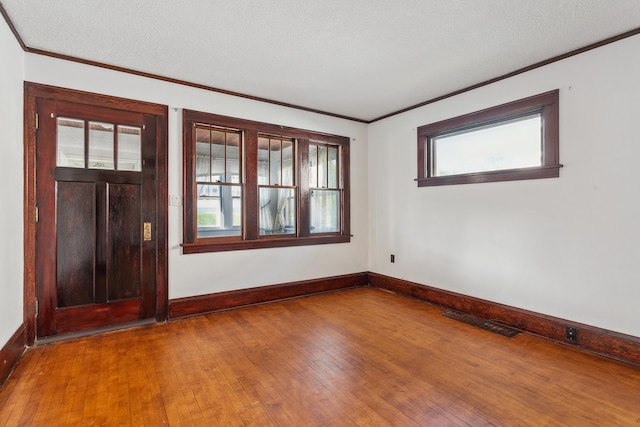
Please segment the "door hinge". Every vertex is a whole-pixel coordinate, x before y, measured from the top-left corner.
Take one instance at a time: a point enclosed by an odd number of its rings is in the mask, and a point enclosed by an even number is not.
[[[37,113],[35,113],[35,130],[38,130],[39,128],[39,114]]]
[[[37,298],[35,300],[35,316],[37,319],[39,312],[39,302]]]
[[[39,221],[39,209],[37,205],[35,208],[35,223],[38,223]]]

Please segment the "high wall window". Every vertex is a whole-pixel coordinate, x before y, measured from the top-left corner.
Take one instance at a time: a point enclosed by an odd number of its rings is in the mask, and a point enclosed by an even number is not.
[[[418,186],[428,186],[529,179],[559,177],[559,171],[558,90],[424,126],[418,128]]]
[[[183,253],[190,253],[345,242],[350,241],[349,214],[349,138],[206,113],[184,110],[183,115],[184,136],[183,143],[184,167],[184,234]]]

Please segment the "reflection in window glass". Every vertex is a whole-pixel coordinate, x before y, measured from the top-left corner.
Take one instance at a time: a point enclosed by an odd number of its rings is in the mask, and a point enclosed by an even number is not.
[[[294,188],[283,188],[261,187],[259,191],[260,213],[260,235],[271,235],[296,234],[296,200]]]
[[[89,151],[88,168],[95,169],[105,169],[114,170],[114,125],[109,123],[93,122],[89,122]]]
[[[57,117],[57,159],[56,166],[61,167],[85,168],[85,155],[84,140],[85,122],[81,120],[61,117]]]
[[[445,176],[487,171],[492,171],[542,166],[542,121],[540,113],[534,115],[502,122],[495,124],[437,136],[432,138],[432,160],[433,176]]]
[[[117,127],[118,131],[118,162],[117,169],[123,171],[141,171],[141,129],[137,127],[124,126],[120,125]]]
[[[332,233],[339,232],[340,228],[339,222],[340,194],[340,190],[311,190],[311,196],[310,229],[311,233]]]

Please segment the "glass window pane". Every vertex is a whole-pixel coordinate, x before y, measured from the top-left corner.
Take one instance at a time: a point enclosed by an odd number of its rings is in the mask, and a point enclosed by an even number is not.
[[[281,176],[281,140],[270,139],[270,144],[269,172],[270,185],[282,185]]]
[[[310,144],[309,147],[309,187],[314,188],[318,187],[318,180],[317,178],[318,172],[317,161],[318,163],[317,154],[317,146]]]
[[[195,164],[196,172],[195,170],[196,181],[203,182],[211,182],[211,154],[210,150],[211,132],[209,129],[196,128],[196,145]]]
[[[258,137],[258,184],[263,185],[269,185],[269,139],[264,137]]]
[[[226,175],[226,182],[236,183],[240,183],[240,143],[241,139],[239,133],[233,133],[227,132],[226,137]]]
[[[197,203],[197,234],[198,238],[226,236],[241,236],[241,217],[242,213],[241,198],[241,187],[233,185],[215,185],[199,184],[197,187],[198,196]]]
[[[114,125],[109,123],[93,122],[89,122],[89,162],[88,167],[94,169],[105,169],[114,170]]]
[[[310,229],[311,233],[335,233],[340,231],[339,217],[340,207],[340,190],[312,190],[311,196]]]
[[[327,188],[327,147],[323,146],[318,146],[318,188]]]
[[[295,189],[289,188],[265,188],[263,187],[259,189],[260,205],[260,235],[271,235],[296,234],[296,208]]]
[[[226,152],[226,132],[223,131],[211,130],[211,141],[210,145],[211,153],[211,172],[212,176],[211,178],[212,182],[225,182],[225,170],[226,164],[225,160]]]
[[[282,141],[282,185],[287,186],[294,186],[294,168],[295,164],[294,155],[294,145],[293,141]]]
[[[432,139],[433,161],[433,176],[444,176],[489,171],[542,166],[542,137],[541,114],[534,115],[479,128],[439,136]]]
[[[210,144],[208,143],[196,142],[196,157],[195,161],[196,167],[196,181],[201,182],[211,182],[211,163]]]
[[[118,129],[118,165],[116,169],[126,171],[141,171],[141,129],[138,127],[123,126],[119,124]]]
[[[338,171],[338,147],[328,147],[328,188],[339,188]]]
[[[61,167],[85,168],[84,149],[84,139],[85,131],[84,126],[84,121],[70,118],[58,117],[57,120],[57,160],[56,165]]]

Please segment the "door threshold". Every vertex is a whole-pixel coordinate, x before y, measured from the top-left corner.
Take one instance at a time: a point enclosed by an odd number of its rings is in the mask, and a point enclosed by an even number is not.
[[[135,327],[144,326],[157,323],[154,318],[141,320],[92,329],[74,332],[41,338],[37,338],[34,344],[35,346],[44,345],[56,342],[79,338],[101,334],[109,332],[132,328]]]

